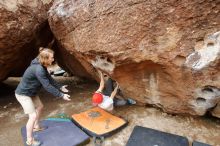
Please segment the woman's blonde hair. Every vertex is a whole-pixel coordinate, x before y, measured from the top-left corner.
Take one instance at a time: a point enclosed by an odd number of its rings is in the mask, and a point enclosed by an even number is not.
[[[40,47],[39,49],[39,53],[38,58],[40,63],[44,66],[48,66],[49,65],[48,58],[49,60],[49,55],[52,54],[54,54],[54,51],[48,48],[46,48]]]

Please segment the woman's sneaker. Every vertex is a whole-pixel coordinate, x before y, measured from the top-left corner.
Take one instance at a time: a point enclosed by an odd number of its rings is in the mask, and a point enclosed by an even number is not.
[[[133,105],[136,104],[136,101],[130,98],[128,98],[127,101],[129,105]]]
[[[41,142],[36,140],[31,140],[33,141],[26,141],[27,146],[40,146],[42,143]]]

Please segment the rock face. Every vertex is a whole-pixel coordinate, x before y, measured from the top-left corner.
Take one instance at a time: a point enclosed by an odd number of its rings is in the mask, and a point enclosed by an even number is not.
[[[47,11],[52,0],[31,0],[33,1],[23,0],[16,1],[14,0],[4,0],[0,2],[0,70],[0,81],[4,80],[9,76],[18,76],[22,75],[24,70],[30,63],[31,59],[37,55],[39,46],[46,46],[52,38],[52,34],[49,27],[47,20]]]
[[[55,57],[57,60],[60,66],[66,71],[74,75],[86,78],[92,80],[94,80],[94,76],[91,76],[91,75],[79,61],[76,57],[64,49],[59,43],[60,42],[55,41],[54,46],[53,44],[53,48],[55,51]],[[90,67],[91,65],[90,66],[87,62],[87,66]],[[86,66],[86,61],[84,65]]]
[[[118,0],[106,1],[84,0],[59,0],[54,3],[49,12],[49,24],[56,38],[61,46],[69,55],[67,60],[69,65],[71,64],[71,58],[77,59],[81,66],[83,66],[90,75],[97,77],[93,67],[98,68],[107,73],[120,84],[121,89],[126,96],[136,99],[140,102],[155,105],[170,113],[188,113],[194,115],[203,115],[209,110],[213,109],[220,100],[220,75],[219,71],[220,67],[220,37],[218,32],[220,27],[220,6],[219,1],[207,1],[201,0],[197,1],[183,0],[172,0],[168,1],[152,0],[128,0],[122,1]],[[70,68],[75,68],[72,64]]]

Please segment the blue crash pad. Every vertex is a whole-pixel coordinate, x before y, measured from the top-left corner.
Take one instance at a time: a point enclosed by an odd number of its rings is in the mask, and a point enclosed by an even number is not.
[[[193,141],[193,142],[192,146],[211,146],[211,145],[203,143],[197,141]]]
[[[43,142],[41,146],[76,146],[81,144],[86,143],[89,141],[89,136],[86,134],[74,124],[72,122],[68,121],[58,121],[48,120],[44,120],[39,123],[43,126],[45,126],[48,128],[44,130],[39,132],[34,132],[34,138]],[[25,143],[26,139],[26,127],[22,127],[21,130],[22,135],[25,146],[27,145]]]
[[[152,129],[139,126],[135,126],[135,127],[126,145],[127,146],[189,146],[189,143],[187,138],[180,136],[164,132]]]

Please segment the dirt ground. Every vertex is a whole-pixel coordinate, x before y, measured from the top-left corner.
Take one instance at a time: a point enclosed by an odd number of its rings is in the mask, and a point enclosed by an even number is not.
[[[128,106],[123,107],[117,107],[114,112],[116,115],[121,116],[129,121],[129,123],[127,127],[110,137],[105,139],[104,146],[124,146],[127,142],[130,135],[135,125],[138,125],[155,129],[187,137],[191,143],[194,139],[195,140],[206,143],[216,146],[220,146],[220,120],[212,117],[197,117],[187,116],[173,115],[167,114],[159,110],[152,107]],[[20,132],[20,128],[25,125],[27,120],[27,116],[23,114],[23,111],[20,105],[16,100],[14,95],[14,91],[19,82],[20,78],[10,78],[0,85],[0,146],[22,146],[23,143]],[[44,112],[41,119],[60,113],[65,113],[70,115],[84,111],[92,107],[91,103],[91,99],[92,93],[97,89],[97,84],[92,82],[82,82],[73,77],[57,77],[58,82],[69,85],[69,87],[72,100],[69,102],[62,100],[58,100],[44,90],[40,91],[40,96],[45,106]],[[92,142],[91,142],[85,146],[93,146]]]

